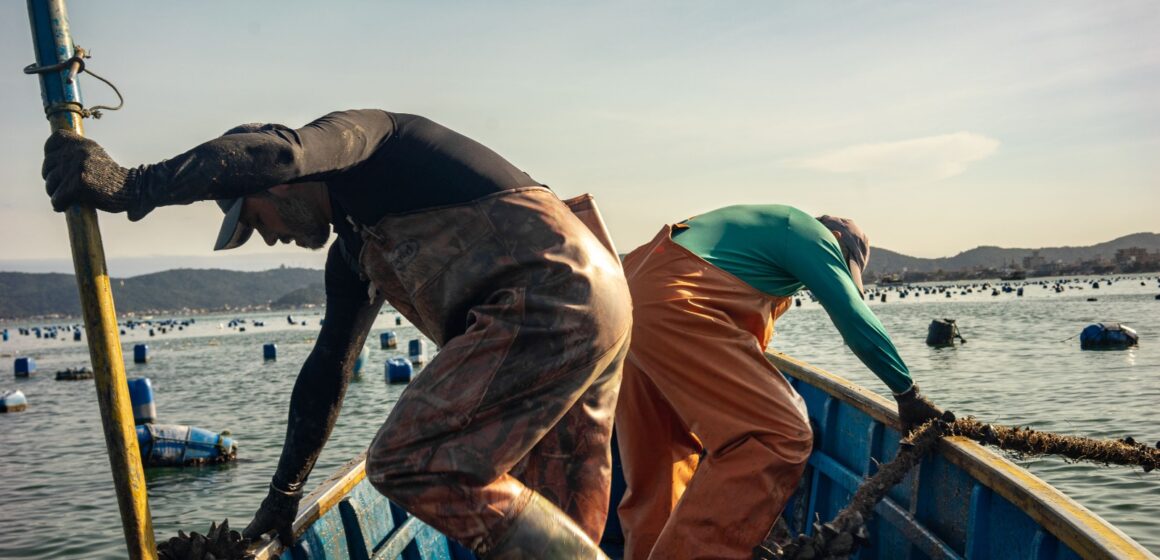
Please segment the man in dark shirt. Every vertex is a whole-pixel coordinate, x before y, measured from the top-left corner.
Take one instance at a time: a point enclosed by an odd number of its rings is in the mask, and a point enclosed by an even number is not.
[[[131,169],[118,166],[95,142],[62,130],[48,140],[43,172],[54,209],[80,203],[140,220],[156,207],[214,199],[227,212],[215,249],[239,247],[256,229],[268,244],[293,242],[306,248],[322,248],[334,227],[339,239],[329,249],[325,273],[327,304],[323,327],[293,389],[284,447],[266,499],[244,534],[254,537],[275,529],[286,542],[306,480],[336,421],[354,362],[383,301],[388,302],[442,349],[402,395],[367,451],[367,477],[377,489],[427,523],[485,556],[508,558],[595,557],[608,506],[612,417],[630,330],[631,307],[623,274],[597,214],[587,225],[546,188],[482,145],[422,117],[374,110],[334,112],[296,130],[279,125],[243,125],[172,159]]]

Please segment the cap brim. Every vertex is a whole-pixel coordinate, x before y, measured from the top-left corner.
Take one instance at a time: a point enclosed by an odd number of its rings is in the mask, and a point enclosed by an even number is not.
[[[214,251],[232,249],[243,245],[251,236],[253,229],[241,222],[241,215],[244,202],[244,198],[238,198],[230,207],[225,216],[214,247]]]
[[[860,296],[865,297],[865,290],[863,285],[861,268],[857,263],[848,260],[847,265],[851,275],[851,277],[859,292]]]

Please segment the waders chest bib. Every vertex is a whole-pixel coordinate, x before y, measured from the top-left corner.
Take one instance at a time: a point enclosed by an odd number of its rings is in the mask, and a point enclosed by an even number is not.
[[[618,511],[627,536],[625,558],[751,558],[753,548],[763,540],[796,485],[811,450],[812,435],[804,402],[764,355],[777,318],[790,307],[791,298],[767,295],[705,261],[671,240],[671,226],[666,226],[652,241],[628,254],[623,263],[634,303],[633,339],[625,369],[616,422],[621,456],[628,487]]]
[[[552,192],[541,186],[502,191],[464,204],[384,217],[375,227],[361,229],[364,245],[359,262],[373,289],[441,348],[407,388],[370,445],[367,463],[368,479],[384,494],[433,527],[481,553],[491,552],[536,493],[543,495],[571,518],[591,539],[599,539],[606,518],[610,479],[610,438],[622,364],[630,333],[631,305],[620,265],[614,254]]]

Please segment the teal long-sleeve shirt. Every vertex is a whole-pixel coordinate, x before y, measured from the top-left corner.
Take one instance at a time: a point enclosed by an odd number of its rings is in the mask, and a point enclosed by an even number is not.
[[[853,281],[836,238],[820,221],[795,208],[783,205],[737,205],[722,208],[694,217],[682,223],[688,227],[674,230],[674,241],[715,266],[732,274],[763,293],[775,296],[792,296],[804,287],[809,289],[823,306],[847,345],[869,369],[896,393],[906,391],[913,383],[908,369],[881,323],[865,303]]]

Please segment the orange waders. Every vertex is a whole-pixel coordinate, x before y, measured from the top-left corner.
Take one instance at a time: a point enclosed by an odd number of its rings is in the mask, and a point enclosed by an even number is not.
[[[382,493],[431,526],[480,553],[507,556],[514,545],[526,556],[538,556],[532,548],[551,545],[558,535],[532,534],[547,524],[549,532],[575,521],[574,537],[598,542],[607,516],[611,470],[610,438],[622,364],[630,336],[631,305],[620,265],[613,253],[551,191],[538,186],[503,191],[469,203],[386,217],[373,228],[362,230],[365,243],[359,262],[378,292],[441,349],[405,390],[368,449],[367,478]]]
[[[752,550],[767,534],[795,488],[811,450],[812,437],[804,402],[764,355],[776,318],[789,307],[791,299],[766,295],[673,242],[667,225],[652,241],[629,254],[623,262],[634,304],[633,336],[618,403],[616,425],[628,491],[618,509],[626,535],[626,560],[752,558]]]

